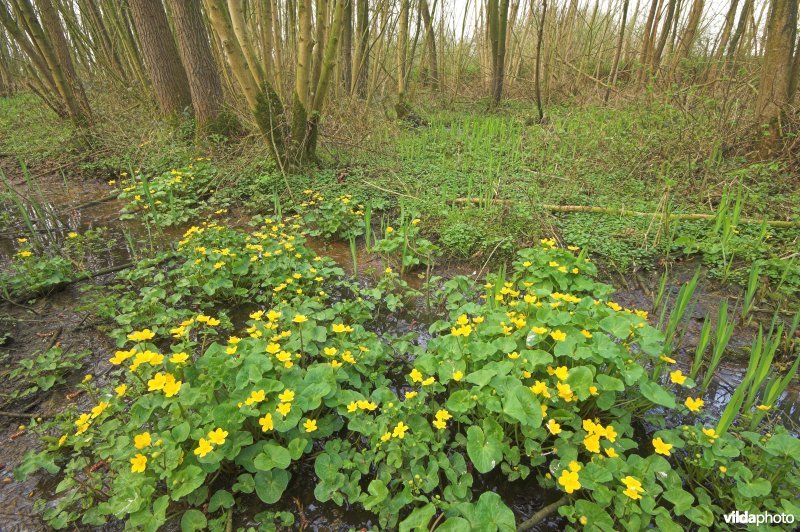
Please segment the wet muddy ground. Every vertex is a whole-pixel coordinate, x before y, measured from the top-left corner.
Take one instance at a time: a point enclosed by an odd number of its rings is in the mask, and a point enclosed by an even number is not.
[[[89,372],[101,383],[111,367],[107,361],[115,349],[113,343],[98,329],[90,310],[81,308],[81,287],[89,282],[103,284],[114,280],[112,274],[69,286],[65,289],[30,302],[0,305],[0,338],[8,334],[7,342],[0,347],[0,520],[0,529],[15,528],[26,530],[47,529],[32,509],[35,499],[54,499],[55,480],[45,481],[35,475],[23,483],[13,480],[12,473],[28,449],[37,447],[36,438],[20,427],[32,417],[49,417],[70,403],[79,403],[84,399],[74,394],[74,386]],[[0,159],[0,165],[22,194],[33,194],[49,215],[37,223],[45,246],[63,246],[68,232],[104,227],[109,244],[102,253],[94,254],[87,268],[96,271],[135,260],[139,249],[169,244],[181,231],[180,227],[158,236],[134,222],[121,222],[118,217],[122,202],[115,200],[107,201],[110,189],[104,180],[94,179],[66,182],[57,172],[41,177],[38,190],[29,191],[14,164]],[[297,518],[295,526],[315,530],[340,530],[367,528],[377,525],[373,515],[360,509],[318,503],[313,496],[313,470],[295,474],[286,495],[274,509],[291,511]],[[17,384],[6,378],[20,359],[30,357],[54,344],[66,349],[91,352],[81,368],[67,375],[65,383],[45,392],[14,400],[7,398]],[[558,493],[542,490],[532,481],[510,482],[490,475],[476,478],[474,492],[497,491],[521,521],[558,497]],[[740,353],[748,348],[757,329],[752,325],[737,327],[730,345],[730,353],[723,360],[706,398],[707,406],[722,410],[747,367]],[[687,372],[704,316],[708,313],[714,316],[721,299],[739,297],[737,288],[722,287],[708,279],[702,279],[685,325],[685,336],[679,350],[679,365]],[[620,288],[613,299],[624,306],[652,310],[652,292],[657,287],[661,272],[657,271],[624,278],[607,275],[606,281]],[[399,313],[386,322],[387,332],[402,334],[412,331],[419,333],[418,341],[422,346],[427,340],[428,319],[420,308],[420,312]],[[353,274],[353,260],[348,243],[312,241],[308,244],[317,252],[332,257],[349,273]],[[357,257],[359,283],[368,284],[386,266],[360,246]],[[789,389],[779,405],[788,427],[796,432],[800,422],[798,403],[800,391],[796,385]],[[12,227],[0,231],[0,269],[14,252],[16,236],[27,236],[23,226]],[[681,285],[689,280],[697,267],[695,262],[671,264],[669,292],[673,297]],[[447,263],[436,267],[431,273],[446,278],[456,275],[479,276],[478,267],[463,263]],[[249,511],[235,517],[235,526],[245,526],[264,507],[255,499]],[[425,276],[413,273],[403,277],[412,288],[421,288]],[[557,517],[538,526],[540,530],[560,530],[564,525]],[[651,312],[651,322],[658,319],[657,312]],[[107,200],[86,206],[92,200]]]

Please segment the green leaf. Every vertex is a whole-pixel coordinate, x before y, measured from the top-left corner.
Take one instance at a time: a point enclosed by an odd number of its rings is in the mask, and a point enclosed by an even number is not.
[[[589,389],[593,382],[593,374],[590,368],[585,366],[579,366],[570,368],[566,382],[569,384],[580,400],[585,400],[590,394]]]
[[[656,404],[670,408],[675,408],[676,406],[675,400],[673,395],[661,386],[653,382],[647,381],[641,383],[639,387],[642,394],[645,398]]]
[[[697,524],[703,526],[711,526],[714,521],[714,516],[710,508],[703,506],[695,506],[688,510],[685,515],[688,519]]]
[[[174,502],[191,493],[201,486],[205,482],[206,474],[201,468],[196,465],[189,465],[185,468],[180,470],[172,476],[171,485],[171,497]]]
[[[289,450],[279,445],[270,442],[265,444],[262,452],[257,455],[254,460],[254,466],[261,471],[268,471],[274,469],[286,469],[291,462],[291,458]]]
[[[184,513],[181,519],[181,528],[182,532],[192,532],[204,529],[207,525],[207,520],[205,515],[197,509],[190,509]]]
[[[256,493],[262,501],[268,504],[272,504],[278,501],[284,492],[290,480],[290,475],[287,470],[280,469],[264,472],[259,472],[254,476]]]
[[[446,406],[449,411],[456,413],[461,413],[466,412],[474,406],[475,402],[471,398],[473,393],[469,390],[461,389],[451,394],[447,401]]]
[[[737,484],[736,489],[745,497],[750,498],[754,498],[766,496],[771,492],[772,488],[770,481],[760,478],[750,482]]]
[[[436,507],[431,503],[429,503],[424,506],[416,508],[412,511],[410,515],[399,524],[399,531],[402,532],[415,531],[419,530],[424,531],[428,531],[428,524],[430,520],[436,513]]]
[[[486,473],[492,470],[502,460],[502,441],[485,435],[483,430],[479,427],[472,425],[467,432],[467,454],[477,470],[481,473]]]
[[[477,530],[489,532],[495,531],[510,532],[516,532],[516,524],[513,511],[505,505],[499,495],[493,492],[484,492],[480,497],[477,503],[473,504],[464,503],[457,506],[462,515],[470,522],[471,530]]]
[[[575,516],[579,519],[586,516],[586,525],[589,530],[614,530],[614,522],[610,515],[598,504],[585,500],[579,500],[575,502]]]
[[[768,453],[777,456],[794,457],[796,460],[800,455],[800,439],[799,439],[788,434],[776,434],[769,439],[766,443],[765,448]]]
[[[376,479],[371,481],[368,487],[368,493],[363,501],[363,505],[366,510],[371,510],[383,502],[389,495],[389,491],[385,484],[382,480]]]
[[[436,528],[436,532],[461,532],[466,530],[470,530],[470,523],[465,519],[461,517],[450,517],[444,521],[441,525]]]
[[[508,390],[503,398],[503,412],[521,423],[533,428],[537,428],[541,426],[542,420],[542,413],[540,404],[536,397],[530,389],[522,385],[518,385]]]
[[[214,512],[221,508],[227,509],[234,505],[234,499],[230,492],[223,490],[217,490],[214,494],[209,501],[208,506],[208,511],[213,513]]]
[[[680,488],[674,488],[664,492],[663,497],[674,505],[674,512],[678,515],[683,515],[691,506],[694,502],[694,497],[688,492]]]
[[[621,392],[625,390],[623,382],[619,379],[603,374],[595,376],[599,386],[600,391],[619,391]]]

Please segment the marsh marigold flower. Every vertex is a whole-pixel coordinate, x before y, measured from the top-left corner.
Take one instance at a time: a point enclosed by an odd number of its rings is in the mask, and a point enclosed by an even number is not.
[[[700,398],[696,398],[687,397],[684,403],[689,410],[693,412],[699,412],[704,405],[704,401]]]
[[[659,437],[652,440],[652,443],[654,447],[655,452],[662,455],[666,456],[670,456],[673,445],[665,442]]]
[[[147,461],[147,457],[141,454],[137,454],[132,458],[130,459],[131,467],[131,472],[136,473],[140,473],[144,472],[146,467]]]
[[[561,485],[566,493],[570,494],[582,487],[579,481],[579,475],[577,471],[571,471],[564,469],[561,474],[558,480],[559,485]]]

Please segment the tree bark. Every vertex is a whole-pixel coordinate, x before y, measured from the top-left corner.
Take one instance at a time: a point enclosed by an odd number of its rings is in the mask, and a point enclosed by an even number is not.
[[[367,0],[357,0],[357,11],[356,16],[357,52],[355,64],[353,87],[354,86],[359,97],[364,99],[367,95],[367,88],[369,77],[370,64],[369,51],[369,9]]]
[[[756,114],[758,121],[768,126],[768,133],[761,142],[762,153],[772,151],[777,145],[780,139],[780,119],[789,100],[789,93],[791,85],[792,61],[796,29],[798,4],[797,0],[772,0],[769,18],[767,24],[765,50],[756,105]]]
[[[213,57],[205,24],[199,4],[194,0],[168,0],[173,17],[181,60],[186,72],[198,133],[217,132],[217,122],[222,111],[223,95],[219,74]]]
[[[623,5],[622,18],[620,30],[616,49],[609,78],[608,86],[604,96],[604,102],[607,103],[610,95],[611,88],[615,85],[617,77],[617,73],[622,50],[622,47],[625,34],[628,10],[629,4],[629,0],[624,0]]]
[[[156,97],[163,114],[168,115],[180,113],[192,105],[191,95],[186,73],[179,56],[161,0],[129,0],[131,13],[141,48],[142,58]]]
[[[419,7],[420,11],[425,27],[425,38],[428,57],[429,80],[432,86],[435,90],[439,90],[439,72],[435,36],[430,9],[426,0],[419,0]]]
[[[344,0],[344,7],[341,50],[342,54],[341,60],[342,62],[342,80],[345,93],[349,95],[351,92],[353,72],[352,38],[353,36],[353,4],[354,0]]]

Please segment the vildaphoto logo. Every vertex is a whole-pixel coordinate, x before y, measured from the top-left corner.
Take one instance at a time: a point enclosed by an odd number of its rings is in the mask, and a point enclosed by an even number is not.
[[[738,511],[733,511],[723,516],[725,523],[730,524],[754,524],[758,525],[765,524],[791,524],[795,522],[795,517],[793,514],[779,513],[770,513],[766,512],[758,513],[751,513],[747,511],[742,512]]]

